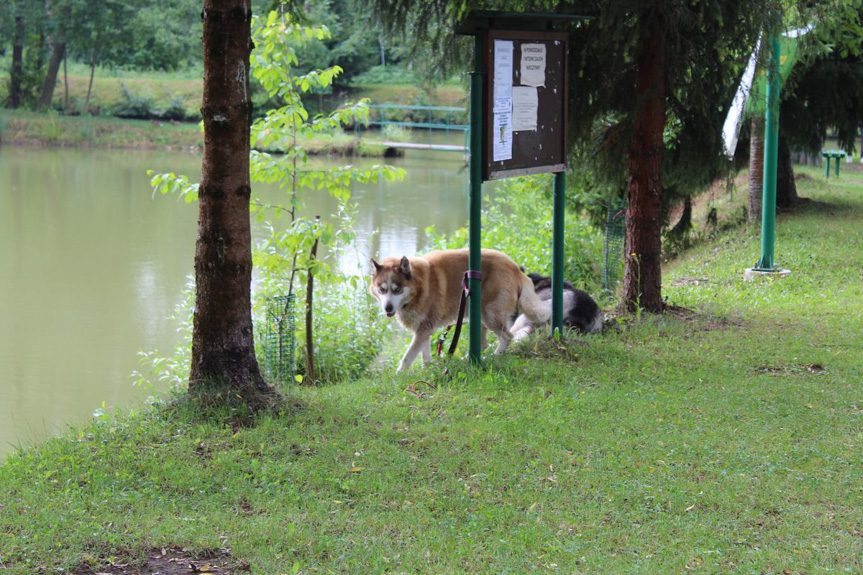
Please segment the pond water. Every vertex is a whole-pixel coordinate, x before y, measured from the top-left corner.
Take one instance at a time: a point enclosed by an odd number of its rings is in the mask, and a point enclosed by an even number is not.
[[[197,204],[188,205],[171,197],[153,197],[146,169],[186,174],[194,181],[199,180],[201,157],[194,153],[22,148],[0,147],[0,460],[9,451],[86,423],[103,401],[110,412],[115,406],[127,409],[142,404],[150,392],[134,387],[131,373],[140,367],[138,351],[158,349],[168,354],[180,339],[172,314],[192,273],[197,220]],[[425,247],[425,227],[434,224],[439,232],[449,232],[467,224],[467,176],[460,153],[409,151],[405,157],[387,161],[408,171],[404,181],[354,186],[353,198],[360,206],[356,220],[357,252],[362,257],[418,253]],[[310,195],[305,213],[326,217],[334,211],[335,202],[321,192]],[[275,199],[280,192],[275,187],[253,186],[253,194]],[[342,165],[354,159],[315,159],[317,165]],[[262,227],[253,220],[253,236],[261,237]],[[356,164],[371,164],[381,160],[357,160]]]

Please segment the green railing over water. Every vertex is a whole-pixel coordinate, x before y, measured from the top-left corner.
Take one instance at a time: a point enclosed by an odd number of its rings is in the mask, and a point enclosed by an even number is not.
[[[439,129],[448,132],[452,130],[469,131],[470,125],[455,123],[455,118],[464,117],[467,113],[466,109],[458,107],[436,106],[417,106],[393,104],[377,104],[367,106],[371,110],[369,124],[382,126],[393,125],[414,128]],[[410,120],[402,119],[409,114]],[[423,119],[414,119],[420,115]],[[403,118],[401,119],[389,119],[391,118]],[[386,117],[389,112],[390,118]]]

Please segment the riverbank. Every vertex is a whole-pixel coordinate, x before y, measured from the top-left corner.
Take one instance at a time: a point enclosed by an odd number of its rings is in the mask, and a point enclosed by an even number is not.
[[[110,117],[78,116],[66,116],[55,112],[41,113],[5,110],[0,113],[0,145],[55,147],[66,147],[155,150],[183,150],[200,151],[203,147],[203,134],[198,123],[172,121],[123,119]],[[332,136],[320,135],[311,139],[303,139],[302,144],[310,155],[330,155],[383,157],[388,147],[371,141],[365,141],[353,134],[343,133]]]
[[[234,412],[211,412],[194,405],[164,403],[142,413],[100,416],[88,427],[12,454],[0,467],[0,568],[12,572],[127,573],[211,565],[223,573],[407,572],[426,573],[714,573],[718,572],[793,573],[859,572],[863,567],[863,483],[858,470],[863,454],[860,383],[863,312],[863,175],[850,171],[826,182],[819,168],[798,168],[800,195],[809,200],[777,217],[777,259],[791,275],[746,282],[740,276],[759,254],[759,230],[740,227],[725,229],[674,260],[663,272],[663,292],[677,311],[658,317],[619,318],[616,328],[567,344],[553,344],[540,335],[473,370],[460,361],[446,362],[451,376],[438,367],[396,374],[389,367],[353,384],[285,389],[282,409],[239,426]]]

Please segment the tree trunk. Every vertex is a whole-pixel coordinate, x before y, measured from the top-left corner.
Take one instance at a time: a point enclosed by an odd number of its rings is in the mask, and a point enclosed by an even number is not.
[[[63,79],[64,85],[64,112],[68,114],[69,112],[69,95],[68,72],[67,67],[68,55],[63,60],[63,71],[64,75]]]
[[[780,136],[779,140],[777,174],[777,191],[776,204],[777,208],[790,208],[795,206],[799,201],[790,150],[786,140]],[[840,161],[837,157],[836,162]]]
[[[12,109],[16,109],[21,106],[22,102],[21,88],[23,72],[23,47],[25,34],[23,16],[16,15],[14,21],[14,32],[12,56],[12,62],[10,70],[10,78],[8,108]]]
[[[85,113],[89,110],[89,106],[91,95],[98,52],[99,40],[98,35],[94,42],[92,55],[91,56],[91,70],[87,94],[86,95],[84,109]]]
[[[53,98],[60,66],[65,55],[66,43],[61,41],[54,44],[46,75],[36,107],[37,111],[42,111],[47,108],[50,108]]]
[[[310,253],[310,265],[308,270],[307,283],[305,324],[306,330],[306,355],[307,361],[306,384],[313,385],[317,380],[315,368],[314,353],[313,318],[313,295],[314,291],[313,266],[316,256],[318,241],[316,237]]]
[[[205,0],[202,13],[203,33],[204,88],[201,112],[205,126],[201,182],[199,190],[199,219],[195,258],[196,292],[189,391],[207,396],[212,401],[227,401],[238,395],[254,409],[268,405],[276,393],[263,379],[255,356],[251,312],[251,285],[252,269],[250,215],[250,182],[249,163],[252,110],[249,79],[250,54],[252,49],[250,0]]]
[[[762,213],[762,202],[764,159],[764,116],[754,116],[751,121],[750,155],[749,164],[749,192],[748,219],[750,223],[760,222]]]
[[[661,16],[655,13],[642,15],[640,41],[637,56],[637,97],[634,128],[628,155],[629,172],[623,307],[631,312],[640,307],[649,312],[661,312],[664,308],[661,295],[661,258],[662,192],[661,173],[664,144],[666,77]]]

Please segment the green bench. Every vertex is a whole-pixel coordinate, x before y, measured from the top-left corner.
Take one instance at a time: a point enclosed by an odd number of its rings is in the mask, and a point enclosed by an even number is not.
[[[829,180],[830,170],[830,163],[831,159],[835,159],[835,174],[838,179],[841,159],[846,158],[846,153],[841,150],[822,150],[821,154],[825,161],[825,177]]]

